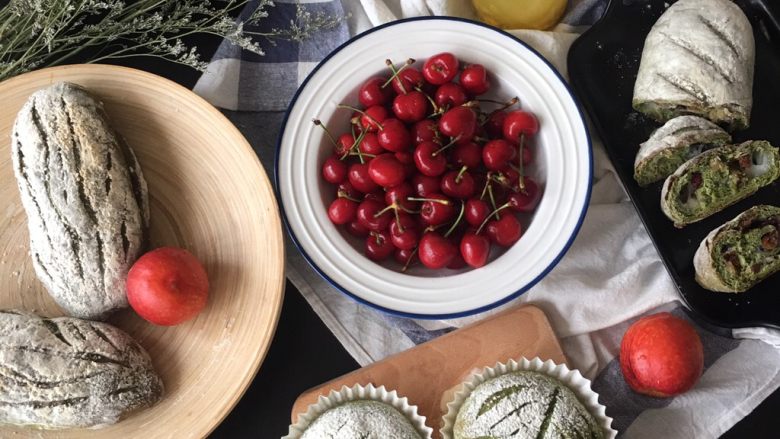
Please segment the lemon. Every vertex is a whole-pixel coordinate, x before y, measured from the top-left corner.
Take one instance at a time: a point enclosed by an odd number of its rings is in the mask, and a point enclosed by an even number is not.
[[[538,29],[543,30],[551,28],[559,21],[567,6],[567,0],[471,0],[481,20],[491,25],[507,29]]]

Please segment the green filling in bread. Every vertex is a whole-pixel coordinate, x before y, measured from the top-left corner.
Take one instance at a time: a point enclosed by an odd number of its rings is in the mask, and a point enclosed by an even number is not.
[[[765,141],[751,141],[736,145],[728,145],[710,150],[687,162],[665,181],[662,195],[661,206],[665,214],[679,227],[701,220],[743,199],[777,179],[780,174],[780,157],[777,149]]]
[[[772,206],[756,206],[713,232],[704,242],[698,251],[695,260],[697,281],[704,287],[715,291],[732,292],[743,292],[780,270],[780,208]]]

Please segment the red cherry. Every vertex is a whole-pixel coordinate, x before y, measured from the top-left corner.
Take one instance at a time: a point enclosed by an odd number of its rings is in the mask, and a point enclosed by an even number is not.
[[[352,235],[359,238],[363,237],[368,236],[370,230],[361,224],[356,220],[347,225],[347,231]]]
[[[386,230],[393,219],[392,213],[388,210],[380,214],[378,213],[385,208],[383,203],[379,201],[371,199],[366,199],[359,204],[356,212],[356,216],[359,223],[366,228],[372,231],[381,231]]]
[[[386,204],[389,205],[395,204],[404,209],[411,211],[417,211],[420,202],[407,200],[409,197],[413,197],[416,195],[414,189],[410,183],[404,182],[396,186],[390,188],[386,190],[384,199]]]
[[[348,153],[355,141],[354,137],[350,134],[343,134],[337,138],[337,143],[334,147],[334,154],[341,157]]]
[[[493,220],[488,223],[487,228],[487,232],[492,241],[503,247],[508,247],[518,241],[522,234],[522,226],[515,215],[507,213],[498,220]]]
[[[538,185],[529,177],[524,177],[524,184],[525,186],[524,191],[513,192],[508,195],[508,201],[507,201],[512,209],[518,212],[531,213],[537,207],[540,197],[540,193]]]
[[[443,135],[458,139],[458,143],[466,143],[471,141],[475,133],[477,126],[477,117],[475,112],[470,108],[462,106],[457,106],[445,112],[440,119],[438,126],[439,130]]]
[[[382,154],[385,150],[381,146],[378,141],[376,134],[372,132],[367,132],[363,137],[359,145],[359,148],[362,153],[376,155]]]
[[[415,248],[417,246],[419,239],[419,234],[418,225],[416,221],[411,215],[404,212],[399,212],[398,221],[391,221],[389,228],[390,234],[393,245],[397,248],[410,250]]]
[[[397,118],[404,122],[411,123],[417,122],[425,118],[428,108],[428,101],[424,94],[418,91],[412,91],[405,94],[399,94],[394,99],[392,107],[394,113]]]
[[[365,253],[368,258],[374,261],[381,261],[386,259],[394,253],[395,248],[392,244],[389,232],[385,231],[379,232],[371,232],[366,239],[366,244]]]
[[[456,210],[453,202],[443,195],[435,193],[424,197],[428,200],[423,202],[421,206],[420,217],[424,224],[434,226],[446,223],[454,218],[456,213]]]
[[[414,158],[417,169],[424,175],[434,177],[441,175],[446,170],[447,162],[445,155],[437,152],[441,147],[441,145],[431,142],[424,142],[419,144],[418,144],[414,151]]]
[[[464,218],[467,223],[475,227],[479,227],[481,225],[491,212],[491,210],[487,202],[474,198],[466,201],[464,209]]]
[[[398,161],[405,165],[412,165],[413,168],[414,166],[414,160],[413,153],[412,153],[408,151],[401,151],[394,153],[395,156]],[[415,171],[416,173],[416,168]]]
[[[485,144],[482,150],[482,161],[489,170],[496,171],[500,171],[506,168],[515,157],[517,152],[517,148],[507,141],[502,139],[496,139]]]
[[[336,195],[338,197],[343,197],[355,199],[359,199],[363,197],[363,194],[359,191],[348,181],[344,181],[337,186],[337,190]]]
[[[529,165],[533,160],[533,153],[526,143],[523,148],[523,165]]]
[[[341,225],[349,223],[355,220],[358,203],[345,198],[336,198],[330,205],[328,209],[328,217],[335,225]]]
[[[379,187],[371,178],[369,172],[369,164],[355,163],[350,166],[348,173],[348,179],[354,188],[363,193],[368,193],[375,190]]]
[[[394,152],[402,151],[408,149],[411,145],[411,136],[405,125],[400,120],[392,118],[384,120],[382,124],[383,128],[378,131],[377,136],[380,145],[386,150]]]
[[[456,270],[461,269],[467,266],[467,264],[461,255],[457,250],[457,242],[452,245],[456,248],[456,252],[451,262],[447,266],[448,269]]]
[[[435,232],[429,231],[424,234],[420,240],[418,250],[418,256],[421,262],[427,267],[433,269],[438,269],[443,268],[450,264],[457,252],[456,247],[447,239]]]
[[[481,95],[488,91],[490,87],[490,83],[488,78],[486,69],[481,64],[473,64],[468,66],[461,72],[460,79],[460,83],[467,92],[473,95]]]
[[[386,81],[386,79],[378,77],[374,77],[366,81],[359,90],[358,97],[360,104],[367,108],[377,105],[383,105],[389,102],[392,97],[392,89],[388,87],[382,88],[382,86]]]
[[[421,174],[417,174],[412,177],[412,184],[414,189],[417,196],[422,197],[427,197],[438,192],[440,189],[440,179],[436,177],[432,177]]]
[[[339,184],[347,179],[347,172],[348,168],[347,165],[336,156],[330,156],[325,161],[322,168],[322,173],[323,177],[328,183],[335,184]]]
[[[424,85],[424,77],[420,71],[412,67],[406,67],[400,72],[392,82],[393,88],[397,94],[404,94],[404,92],[408,93],[415,90],[415,88],[422,88]],[[399,83],[403,84],[403,90],[399,84]]]
[[[471,233],[466,233],[460,243],[460,253],[465,262],[470,266],[475,268],[479,268],[486,265],[490,252],[491,245],[489,239],[484,236]]]
[[[434,95],[434,101],[438,107],[454,107],[459,106],[465,103],[467,99],[466,93],[460,84],[449,82],[439,86]]]
[[[503,137],[510,142],[518,142],[521,134],[525,134],[526,137],[530,137],[536,134],[539,129],[539,123],[537,119],[532,113],[520,110],[515,110],[507,114],[503,124]]]
[[[482,148],[474,142],[468,142],[455,145],[451,154],[451,159],[456,165],[465,166],[471,169],[478,168],[482,162]]]
[[[499,138],[503,136],[503,126],[507,115],[507,111],[496,111],[489,116],[487,121],[484,126],[485,129],[490,138]]]
[[[366,109],[363,114],[360,115],[359,119],[361,128],[369,132],[377,132],[379,129],[379,125],[382,125],[383,121],[386,120],[389,114],[386,108],[382,106],[373,106]]]
[[[431,142],[437,140],[438,136],[438,130],[436,122],[431,119],[424,119],[414,124],[411,130],[411,135],[415,145],[426,141]]]
[[[397,248],[394,253],[394,258],[397,262],[403,266],[411,265],[415,261],[417,257],[417,253],[413,250],[406,250]]]
[[[425,79],[430,83],[436,85],[441,85],[451,81],[457,76],[459,65],[457,58],[453,54],[446,52],[432,56],[428,59],[423,66],[422,73]]]
[[[365,200],[372,200],[380,202],[383,202],[384,198],[384,192],[380,189],[375,190],[375,191],[365,194],[363,198]]]
[[[459,199],[466,199],[472,196],[475,191],[475,183],[473,178],[469,172],[451,171],[443,175],[441,182],[441,191],[447,196]]]
[[[380,186],[386,188],[398,185],[405,179],[405,170],[403,165],[396,158],[393,153],[387,153],[376,156],[368,165],[368,172],[371,179]]]

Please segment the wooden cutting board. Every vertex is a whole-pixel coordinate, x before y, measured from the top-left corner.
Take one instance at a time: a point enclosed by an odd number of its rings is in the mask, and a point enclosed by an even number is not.
[[[550,324],[542,310],[532,305],[523,305],[511,309],[365,367],[308,390],[297,398],[292,411],[292,423],[296,422],[298,415],[305,413],[309,405],[315,403],[319,395],[327,395],[331,390],[356,384],[366,385],[370,383],[378,386],[383,385],[389,390],[397,390],[399,395],[407,397],[411,404],[417,405],[419,413],[427,418],[427,424],[438,432],[442,415],[452,395],[452,389],[460,383],[475,369],[493,365],[497,362],[520,357],[550,359],[560,364],[567,361]]]

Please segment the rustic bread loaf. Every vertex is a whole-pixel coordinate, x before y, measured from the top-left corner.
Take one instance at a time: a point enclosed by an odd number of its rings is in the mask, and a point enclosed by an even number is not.
[[[134,153],[108,124],[101,104],[80,87],[69,83],[59,83],[33,94],[20,111],[13,127],[12,140],[13,165],[23,204],[27,214],[30,237],[30,252],[37,275],[60,306],[71,316],[90,319],[102,319],[115,309],[127,306],[125,283],[127,272],[142,250],[149,221],[148,195],[145,181]]]
[[[679,115],[689,114],[698,115],[734,130],[747,128],[750,122],[755,55],[755,44],[751,24],[738,5],[730,0],[680,0],[670,6],[654,25],[646,38],[633,95],[633,107],[662,123]]]
[[[160,399],[163,389],[162,382],[153,369],[149,356],[129,335],[108,324],[66,317],[47,319],[19,311],[0,311],[0,423],[50,428],[92,427],[115,423],[124,415],[132,411],[152,405]]]

